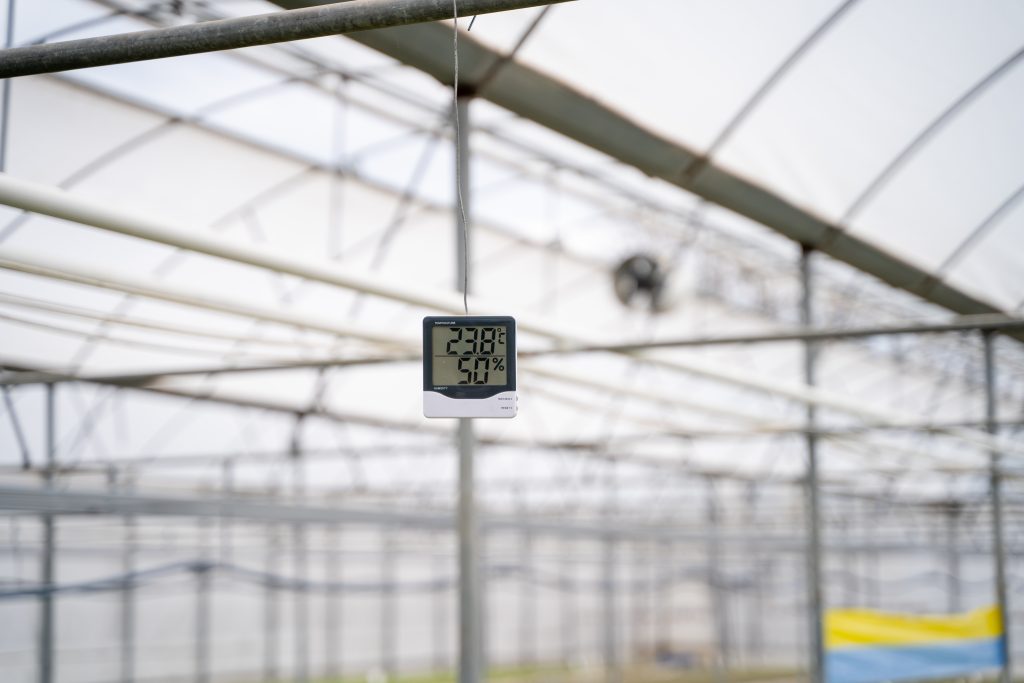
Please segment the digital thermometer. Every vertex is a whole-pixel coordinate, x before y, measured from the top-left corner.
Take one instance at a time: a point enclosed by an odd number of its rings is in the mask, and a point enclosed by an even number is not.
[[[506,316],[450,316],[446,317],[426,317],[423,321],[423,413],[426,418],[514,418],[517,413],[516,378],[516,330],[514,318]]]

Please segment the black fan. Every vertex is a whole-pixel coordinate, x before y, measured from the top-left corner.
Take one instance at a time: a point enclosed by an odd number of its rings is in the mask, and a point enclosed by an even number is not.
[[[647,308],[652,312],[661,312],[667,309],[666,290],[667,274],[660,264],[658,260],[646,254],[634,254],[623,260],[613,272],[613,280],[616,297],[626,306]]]

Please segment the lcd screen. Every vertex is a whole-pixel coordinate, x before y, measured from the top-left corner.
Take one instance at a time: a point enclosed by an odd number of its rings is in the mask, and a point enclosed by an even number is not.
[[[508,383],[507,366],[507,325],[490,326],[434,326],[432,332],[432,347],[433,365],[432,382],[434,386],[471,385],[500,386]]]

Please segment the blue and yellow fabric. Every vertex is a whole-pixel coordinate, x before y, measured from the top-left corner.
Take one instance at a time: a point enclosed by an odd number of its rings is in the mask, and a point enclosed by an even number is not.
[[[954,676],[1001,666],[1005,660],[1004,641],[999,613],[995,606],[964,614],[927,616],[889,613],[862,609],[835,609],[827,611],[825,624],[826,670],[827,683],[869,683]]]

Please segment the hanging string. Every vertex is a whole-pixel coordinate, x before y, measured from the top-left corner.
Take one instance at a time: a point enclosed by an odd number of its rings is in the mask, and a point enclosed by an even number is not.
[[[463,262],[463,282],[462,286],[463,294],[464,311],[468,316],[469,247],[468,241],[468,224],[462,192],[462,175],[461,160],[462,156],[459,111],[459,68],[458,13],[457,0],[453,0],[453,105],[456,152],[455,159],[457,203],[462,222]]]

